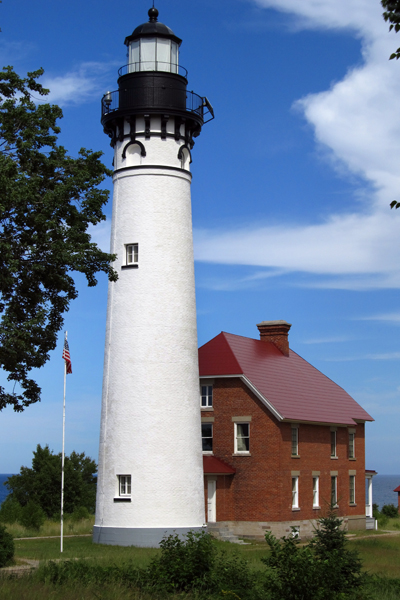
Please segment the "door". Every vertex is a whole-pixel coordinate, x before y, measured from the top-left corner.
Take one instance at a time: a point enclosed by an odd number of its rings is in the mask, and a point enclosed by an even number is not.
[[[207,501],[207,518],[208,522],[216,522],[216,479],[212,479],[208,478]]]

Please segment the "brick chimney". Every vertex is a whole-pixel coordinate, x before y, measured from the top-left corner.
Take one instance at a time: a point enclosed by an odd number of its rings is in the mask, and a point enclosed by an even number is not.
[[[288,333],[292,325],[283,320],[278,320],[274,321],[264,321],[258,324],[257,324],[260,334],[260,340],[265,341],[272,342],[285,356],[289,356],[289,350]]]

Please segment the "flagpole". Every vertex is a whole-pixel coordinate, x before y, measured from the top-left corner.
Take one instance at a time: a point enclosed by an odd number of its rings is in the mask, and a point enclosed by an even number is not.
[[[63,406],[63,419],[62,442],[62,459],[61,482],[61,512],[60,551],[62,554],[63,550],[63,521],[64,499],[64,467],[65,445],[65,409],[66,387],[67,363],[64,359],[64,383]],[[67,340],[67,332],[65,332],[65,340]]]

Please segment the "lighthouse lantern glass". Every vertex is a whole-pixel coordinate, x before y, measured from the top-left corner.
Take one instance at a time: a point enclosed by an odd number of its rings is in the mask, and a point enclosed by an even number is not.
[[[129,43],[129,52],[128,59],[129,61],[128,72],[147,71],[162,71],[174,73],[178,73],[178,65],[179,57],[178,44],[170,39],[154,37],[144,37]]]

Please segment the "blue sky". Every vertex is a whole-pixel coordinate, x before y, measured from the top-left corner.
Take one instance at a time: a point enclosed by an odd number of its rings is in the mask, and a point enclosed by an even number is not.
[[[379,0],[175,0],[156,0],[161,19],[183,40],[179,62],[189,70],[189,89],[208,97],[215,109],[216,119],[205,126],[194,147],[192,192],[199,345],[223,331],[257,338],[256,322],[283,318],[291,323],[290,347],[344,388],[376,419],[367,426],[367,466],[383,474],[400,473],[399,435],[400,423],[400,211],[390,211],[389,203],[400,196],[400,111],[400,63],[387,58],[400,45],[400,37],[387,31]],[[81,146],[104,152],[104,162],[111,167],[112,151],[100,124],[100,98],[105,91],[116,89],[117,69],[126,62],[124,40],[138,24],[146,21],[150,0],[121,0],[116,6],[107,2],[4,1],[0,6],[0,54],[3,65],[12,64],[20,75],[43,66],[43,83],[51,89],[50,100],[63,106],[61,141],[74,156]],[[66,451],[83,451],[97,460],[105,325],[107,281],[101,276],[97,288],[87,289],[83,278],[76,277],[79,295],[66,317],[74,372],[67,380],[67,418]],[[30,465],[35,444],[48,444],[55,452],[61,449],[63,375],[62,335],[49,363],[36,375],[42,387],[42,402],[17,415],[8,409],[0,412],[0,473],[18,472],[21,465]],[[108,249],[109,220],[92,234],[104,249]]]

